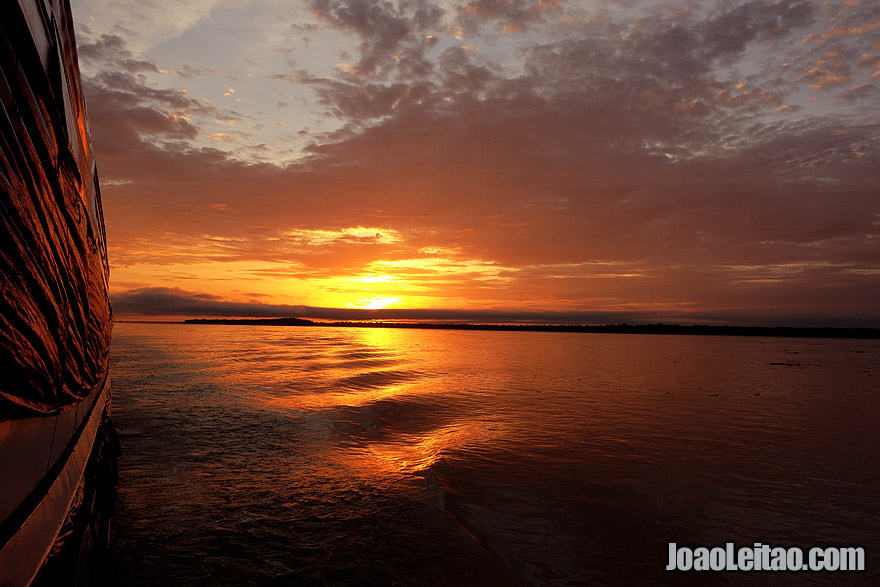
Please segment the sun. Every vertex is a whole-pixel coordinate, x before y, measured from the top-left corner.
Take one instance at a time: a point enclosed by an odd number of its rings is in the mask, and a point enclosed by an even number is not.
[[[361,309],[381,309],[392,305],[397,304],[402,300],[398,297],[380,296],[376,296],[374,297],[359,299],[355,302],[346,302],[346,307]]]

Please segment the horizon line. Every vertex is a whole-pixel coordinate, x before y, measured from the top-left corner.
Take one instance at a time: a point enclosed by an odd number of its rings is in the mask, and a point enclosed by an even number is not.
[[[639,334],[763,336],[791,337],[880,339],[880,328],[872,327],[798,326],[749,326],[698,324],[656,323],[630,324],[625,322],[616,324],[486,323],[349,321],[322,322],[293,317],[264,317],[260,318],[193,318],[171,321],[147,320],[116,320],[122,323],[209,325],[333,327],[389,328],[449,330],[560,332]]]
[[[318,320],[385,320],[487,323],[607,324],[620,323],[644,324],[673,322],[677,323],[750,326],[872,328],[880,327],[880,314],[867,314],[839,309],[835,312],[812,312],[794,308],[712,308],[664,309],[648,308],[587,310],[583,309],[557,310],[542,309],[480,308],[340,308],[287,304],[227,301],[216,295],[189,292],[175,288],[154,287],[138,289],[110,296],[114,315],[124,320],[183,320],[189,318],[300,318]]]

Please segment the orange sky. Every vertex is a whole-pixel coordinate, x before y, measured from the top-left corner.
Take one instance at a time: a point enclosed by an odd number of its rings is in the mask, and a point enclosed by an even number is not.
[[[320,315],[315,308],[444,310],[433,317],[503,318],[609,321],[707,321],[758,324],[880,325],[880,111],[876,109],[880,71],[880,10],[874,1],[637,2],[431,1],[317,0],[295,3],[268,0],[255,6],[225,0],[171,1],[73,0],[86,96],[101,179],[111,261],[113,305],[118,318],[176,315]]]

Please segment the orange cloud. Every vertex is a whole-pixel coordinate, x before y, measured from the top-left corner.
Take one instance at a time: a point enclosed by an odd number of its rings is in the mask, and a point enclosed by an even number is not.
[[[823,39],[827,39],[843,35],[857,36],[866,34],[875,30],[880,29],[880,21],[878,21],[873,23],[865,25],[848,27],[844,25],[837,25],[827,30],[822,36]]]

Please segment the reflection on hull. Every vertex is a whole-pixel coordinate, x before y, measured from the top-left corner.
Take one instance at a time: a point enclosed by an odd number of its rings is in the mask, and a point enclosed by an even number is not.
[[[110,419],[110,390],[107,361],[112,323],[107,287],[109,274],[97,173],[83,101],[71,13],[68,0],[16,0],[0,6],[0,374],[0,582],[1,586],[87,584],[94,558],[88,555],[107,538],[117,446]]]

